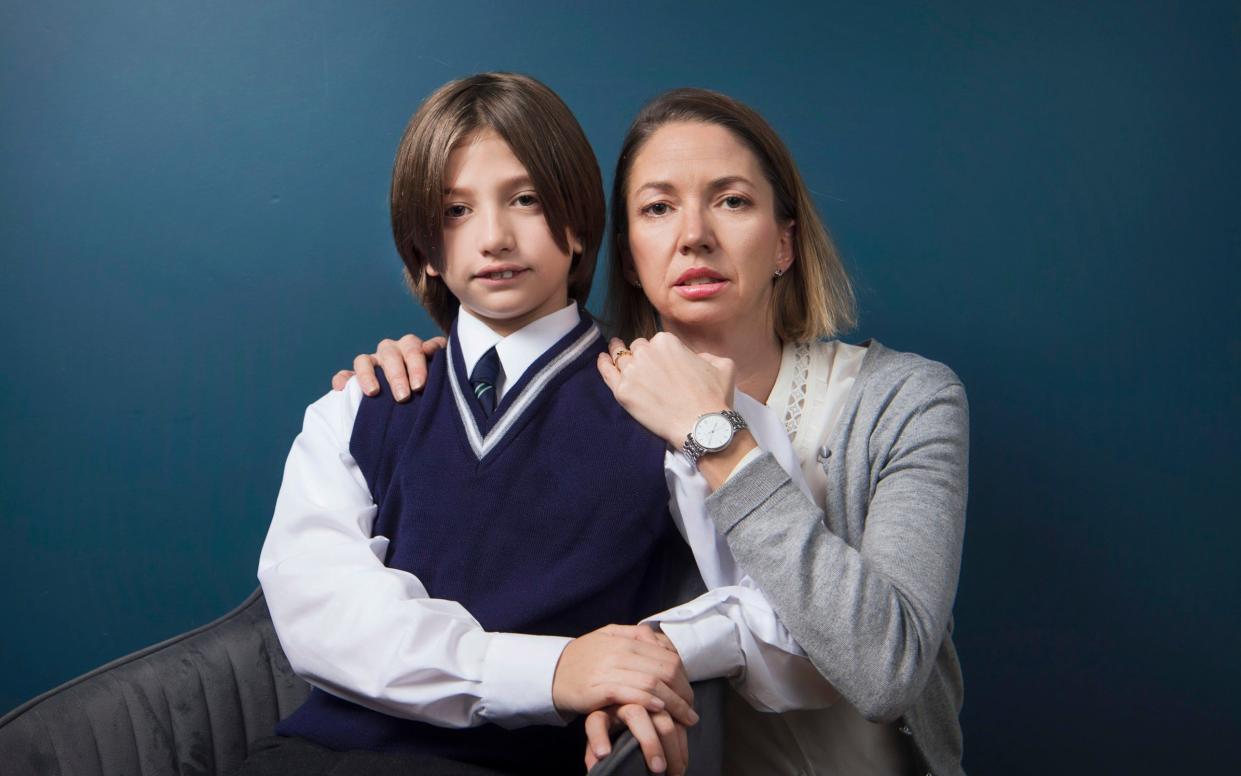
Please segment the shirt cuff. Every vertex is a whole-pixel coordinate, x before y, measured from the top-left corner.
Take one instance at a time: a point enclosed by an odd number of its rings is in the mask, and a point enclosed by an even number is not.
[[[572,639],[565,637],[501,633],[493,633],[484,658],[481,687],[482,706],[481,715],[490,722],[509,728],[538,724],[563,726],[568,721],[556,710],[552,697],[552,685],[557,665],[563,650]]]
[[[737,677],[743,672],[745,663],[735,623],[723,614],[710,614],[683,621],[659,620],[663,615],[657,615],[647,621],[657,625],[677,649],[690,681],[694,682],[721,677]]]

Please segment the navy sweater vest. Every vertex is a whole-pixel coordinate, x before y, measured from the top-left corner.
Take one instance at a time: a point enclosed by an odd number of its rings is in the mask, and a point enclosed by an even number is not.
[[[531,365],[487,419],[471,391],[455,335],[446,352],[431,360],[426,388],[405,404],[395,404],[386,385],[378,398],[363,398],[349,444],[379,508],[373,531],[390,539],[386,565],[416,574],[432,597],[460,602],[486,630],[545,635],[578,636],[609,623],[634,623],[660,608],[665,553],[680,540],[669,514],[663,467],[664,443],[628,417],[599,376],[594,362],[606,345],[585,312],[579,325]],[[464,729],[444,728],[378,713],[316,689],[304,705],[276,727],[278,735],[297,735],[337,750],[415,751],[519,773],[580,773],[585,743],[580,720],[566,727],[534,726],[510,730],[490,724]]]

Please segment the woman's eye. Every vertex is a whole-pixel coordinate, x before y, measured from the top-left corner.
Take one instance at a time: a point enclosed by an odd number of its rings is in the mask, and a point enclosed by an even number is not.
[[[746,206],[750,203],[746,198],[736,195],[731,195],[724,198],[722,201],[726,208],[731,209],[739,209]]]
[[[669,210],[669,206],[666,203],[658,202],[645,206],[640,211],[644,214],[654,216],[661,216],[666,215]]]
[[[517,205],[523,207],[536,207],[539,203],[538,197],[535,194],[529,193],[518,195],[514,200]]]
[[[464,217],[469,211],[468,207],[458,204],[450,205],[445,209],[445,216],[454,219]]]

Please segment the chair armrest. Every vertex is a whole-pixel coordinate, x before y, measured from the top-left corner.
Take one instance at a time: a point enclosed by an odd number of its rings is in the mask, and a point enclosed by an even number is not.
[[[293,673],[275,635],[261,591],[256,591],[232,612],[208,624],[112,662],[41,695],[0,718],[0,758],[5,774],[49,776],[110,776],[114,774],[141,774],[145,776],[218,775],[234,768],[246,758],[248,742],[269,734],[274,724],[304,701],[310,687]]]

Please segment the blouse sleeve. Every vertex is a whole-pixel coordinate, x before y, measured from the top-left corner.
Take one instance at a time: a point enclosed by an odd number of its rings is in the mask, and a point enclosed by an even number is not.
[[[926,388],[926,381],[910,380],[908,390],[925,399],[890,402],[874,424],[891,430],[891,445],[869,461],[870,497],[864,508],[865,530],[855,548],[827,527],[824,513],[796,487],[771,455],[764,455],[731,478],[707,500],[708,511],[741,566],[754,578],[793,636],[829,683],[870,721],[890,721],[900,717],[921,693],[945,634],[957,586],[964,529],[968,459],[968,411],[964,388],[955,380]]]

